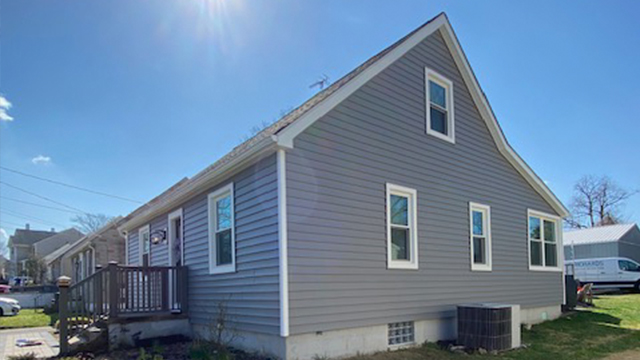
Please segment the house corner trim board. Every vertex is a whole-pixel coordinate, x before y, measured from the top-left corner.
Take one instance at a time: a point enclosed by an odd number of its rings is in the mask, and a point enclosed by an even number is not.
[[[283,338],[289,336],[289,305],[288,282],[287,227],[286,186],[286,153],[284,149],[279,148],[277,151],[277,168],[278,190],[278,221],[279,265],[279,274],[280,280],[279,284],[280,310],[280,334]]]

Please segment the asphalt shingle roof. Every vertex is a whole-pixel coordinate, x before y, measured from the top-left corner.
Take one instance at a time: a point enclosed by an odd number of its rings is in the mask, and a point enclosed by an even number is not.
[[[51,236],[56,234],[56,232],[46,231],[32,230],[20,229],[16,229],[14,235],[10,236],[9,244],[31,245],[43,239]]]

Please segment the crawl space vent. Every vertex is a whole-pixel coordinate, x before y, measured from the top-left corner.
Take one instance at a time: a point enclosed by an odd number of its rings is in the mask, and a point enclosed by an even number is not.
[[[415,337],[414,322],[399,322],[397,323],[392,323],[388,324],[388,345],[391,346],[401,345],[414,343]]]

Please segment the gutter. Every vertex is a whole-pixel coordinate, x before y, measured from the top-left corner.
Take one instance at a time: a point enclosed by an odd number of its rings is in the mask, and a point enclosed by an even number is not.
[[[127,220],[117,228],[120,233],[126,232],[148,223],[154,218],[170,211],[197,195],[205,189],[214,185],[224,178],[236,173],[252,163],[262,155],[271,151],[275,151],[277,147],[277,143],[273,137],[268,136],[256,142],[256,143],[248,149],[242,152],[236,157],[205,174],[198,174],[181,186],[175,189],[173,193],[167,195],[165,199]]]

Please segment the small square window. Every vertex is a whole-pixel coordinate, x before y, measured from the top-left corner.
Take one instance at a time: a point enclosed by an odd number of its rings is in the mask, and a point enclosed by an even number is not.
[[[453,85],[450,80],[427,68],[425,71],[426,97],[426,130],[428,134],[450,142],[455,144],[454,127]]]

